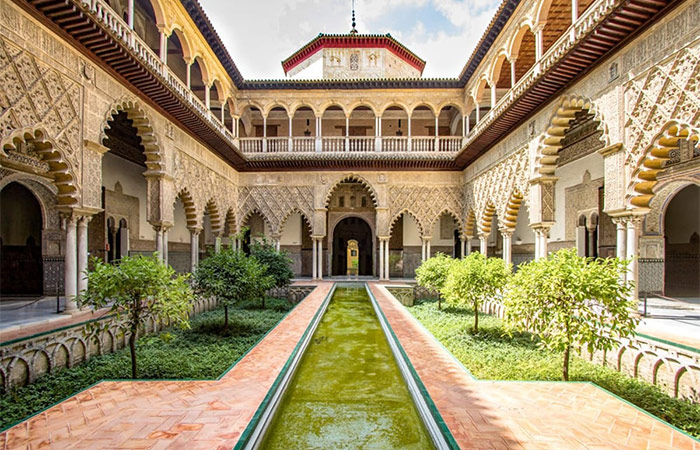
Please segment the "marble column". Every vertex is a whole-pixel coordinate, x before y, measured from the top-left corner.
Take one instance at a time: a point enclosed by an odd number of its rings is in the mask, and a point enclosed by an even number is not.
[[[321,280],[323,279],[323,238],[319,238],[318,241],[318,246],[317,257],[318,267],[317,271],[318,275],[318,279]]]
[[[316,280],[318,276],[317,271],[318,264],[317,261],[318,256],[317,253],[317,239],[313,237],[312,242],[312,279]]]
[[[87,289],[87,279],[86,274],[88,266],[88,224],[91,218],[91,217],[84,216],[79,219],[77,223],[77,270],[78,274],[77,287],[77,293],[80,294]]]
[[[503,244],[503,258],[504,262],[508,265],[512,263],[512,238],[513,230],[509,229],[502,229],[501,232]]]
[[[191,267],[191,272],[195,271],[198,263],[199,255],[199,235],[201,230],[197,229],[190,229],[190,235]]]
[[[384,239],[380,238],[379,241],[379,280],[384,280],[385,276],[384,275],[384,243],[385,243]]]
[[[466,237],[462,236],[460,236],[460,253],[459,257],[462,259],[466,257]]]
[[[65,306],[65,313],[71,313],[77,311],[76,295],[78,287],[77,282],[78,263],[77,260],[77,226],[78,218],[70,214],[66,219],[66,225],[64,270]]]
[[[473,236],[471,236],[467,235],[465,238],[465,256],[469,256],[471,253],[472,248],[471,243],[472,245]]]
[[[222,239],[220,236],[216,236],[215,239],[215,253],[219,253],[221,250],[221,243]]]
[[[630,300],[637,300],[639,291],[638,286],[639,282],[638,271],[638,255],[639,233],[640,226],[643,220],[643,216],[631,216],[626,224],[626,257],[629,261],[628,265],[627,280],[634,283],[634,287],[630,295]]]
[[[484,256],[488,256],[488,235],[486,234],[479,234],[480,248],[480,253],[484,255]]]
[[[429,259],[431,256],[431,238],[426,238],[426,259]]]
[[[384,261],[385,267],[384,272],[385,280],[389,281],[390,277],[390,250],[389,245],[390,241],[388,237],[385,241],[385,245],[384,246],[385,252]]]
[[[421,242],[421,261],[425,261],[426,259],[426,242],[424,238],[423,238]]]
[[[597,248],[595,236],[595,232],[597,227],[595,225],[590,228],[586,227],[587,240],[588,256],[593,257],[597,256]]]
[[[156,250],[158,257],[162,262],[163,260],[163,238],[162,227],[160,226],[153,226],[154,229],[156,234],[155,236],[156,244]]]
[[[167,227],[163,227],[162,232],[163,238],[162,236],[163,244],[163,255],[162,259],[165,265],[168,265],[168,256],[169,248],[168,233],[168,229]]]

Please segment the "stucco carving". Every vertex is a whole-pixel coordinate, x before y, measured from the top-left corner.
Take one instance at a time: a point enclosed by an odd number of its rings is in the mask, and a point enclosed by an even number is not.
[[[389,199],[391,223],[395,222],[402,213],[407,213],[415,219],[423,235],[430,235],[435,223],[443,212],[447,212],[457,220],[460,230],[463,229],[464,223],[462,219],[463,203],[463,194],[461,186],[432,186],[410,185],[395,185],[389,187]]]
[[[257,211],[267,219],[273,234],[281,234],[282,226],[290,214],[297,211],[304,215],[308,222],[313,216],[313,188],[309,186],[246,186],[240,188],[239,197],[238,215],[241,225],[250,214]]]

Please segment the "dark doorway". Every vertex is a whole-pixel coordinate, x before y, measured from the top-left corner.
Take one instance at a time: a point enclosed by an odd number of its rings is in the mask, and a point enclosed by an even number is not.
[[[347,247],[349,239],[354,239],[358,241],[359,249],[359,269],[358,274],[371,276],[373,274],[372,259],[373,248],[372,241],[372,232],[368,223],[364,220],[358,217],[349,217],[340,221],[335,227],[333,234],[333,254],[332,275],[346,275],[347,271]]]
[[[42,212],[38,201],[31,191],[20,184],[12,182],[0,191],[0,241],[1,267],[0,294],[4,296],[20,295],[26,296],[43,294],[42,235]]]
[[[665,273],[664,294],[673,297],[697,297],[700,293],[700,185],[689,185],[678,192],[669,203],[664,217],[665,251]]]

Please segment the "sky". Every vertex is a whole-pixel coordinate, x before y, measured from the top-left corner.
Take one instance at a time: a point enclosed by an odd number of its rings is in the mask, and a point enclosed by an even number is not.
[[[200,0],[201,4],[245,79],[281,79],[285,77],[280,63],[320,33],[336,34],[347,33],[351,28],[351,0]],[[427,62],[423,77],[457,77],[460,73],[491,20],[501,0],[356,0],[357,30],[364,34],[389,34]]]

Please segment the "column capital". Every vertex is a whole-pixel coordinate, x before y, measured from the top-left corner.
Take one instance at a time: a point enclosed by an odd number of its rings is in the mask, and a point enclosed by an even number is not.
[[[422,236],[421,239],[425,242],[430,242],[432,240],[432,236],[430,235],[426,235],[428,236]]]
[[[508,237],[512,237],[513,234],[515,230],[511,228],[507,227],[502,227],[500,228],[499,229],[499,233],[500,232],[502,236]]]
[[[199,227],[187,227],[191,234],[197,235],[200,234],[203,230],[203,228]]]

